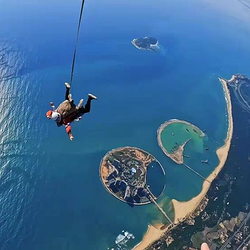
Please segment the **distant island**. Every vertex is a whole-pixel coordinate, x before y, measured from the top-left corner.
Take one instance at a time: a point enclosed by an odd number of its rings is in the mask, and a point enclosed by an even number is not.
[[[143,38],[137,38],[132,40],[132,44],[138,49],[142,50],[157,51],[160,49],[158,40],[156,38],[152,37],[145,37]]]
[[[149,166],[153,164],[154,169],[156,168],[163,175],[165,175],[165,171],[159,162],[150,154],[138,148],[130,147],[124,147],[115,149],[107,153],[104,157],[100,165],[100,176],[103,184],[108,191],[117,198],[122,201],[132,205],[142,205],[150,203],[155,201],[161,194],[164,190],[165,184],[163,183],[162,189],[157,198],[151,191],[147,182],[147,171]]]

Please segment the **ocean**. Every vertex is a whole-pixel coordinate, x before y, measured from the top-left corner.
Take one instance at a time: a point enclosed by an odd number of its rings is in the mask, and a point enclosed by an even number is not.
[[[64,82],[69,81],[71,64],[80,5],[80,1],[76,1],[0,0],[0,98],[2,108],[0,118],[1,131],[0,200],[0,241],[1,249],[75,249],[106,249],[114,247],[116,237],[124,229],[135,235],[135,240],[129,241],[126,249],[130,249],[142,239],[149,223],[161,222],[162,216],[153,205],[132,208],[114,198],[104,189],[99,178],[99,165],[103,156],[111,149],[124,146],[132,146],[142,148],[155,156],[162,164],[166,173],[166,189],[160,201],[164,202],[164,208],[173,219],[174,215],[169,202],[172,198],[185,201],[197,195],[201,189],[202,180],[187,169],[174,163],[165,156],[157,144],[156,131],[164,121],[174,118],[186,120],[204,130],[213,141],[210,146],[215,149],[222,145],[227,131],[226,107],[222,87],[217,77],[230,78],[233,73],[240,72],[250,76],[248,64],[250,57],[248,44],[250,36],[249,19],[249,10],[238,2],[224,0],[217,5],[213,0],[169,1],[128,1],[122,0],[118,2],[94,0],[86,2],[76,61],[74,80],[72,86],[72,95],[76,102],[81,98],[87,99],[87,94],[92,93],[98,96],[98,101],[93,101],[91,113],[84,115],[81,121],[73,125],[74,142],[69,141],[63,128],[57,128],[53,122],[46,119],[45,115],[51,100],[57,105],[63,100],[65,88]],[[157,37],[162,51],[156,52],[136,50],[131,43],[132,39],[146,36]],[[216,157],[210,167],[200,166],[202,174],[207,176],[216,165]]]

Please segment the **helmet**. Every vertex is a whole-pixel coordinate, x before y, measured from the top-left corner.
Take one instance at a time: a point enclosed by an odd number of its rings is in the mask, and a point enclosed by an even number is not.
[[[46,113],[46,117],[50,119],[52,115],[53,111],[52,113],[52,110],[50,110]]]

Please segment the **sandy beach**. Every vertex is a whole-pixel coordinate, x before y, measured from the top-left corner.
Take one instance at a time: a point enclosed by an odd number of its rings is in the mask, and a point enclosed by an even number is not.
[[[226,161],[229,151],[231,143],[233,132],[233,126],[232,107],[230,93],[227,84],[226,80],[219,78],[219,79],[222,84],[224,92],[227,105],[228,117],[228,127],[227,136],[225,140],[225,144],[221,147],[217,149],[216,153],[220,161],[218,166],[214,170],[206,179],[207,180],[203,182],[203,186],[201,192],[197,196],[190,200],[185,202],[180,202],[174,199],[172,200],[174,208],[175,214],[174,222],[177,224],[182,221],[188,216],[193,213],[204,197],[209,189],[212,181],[214,180],[222,169]],[[155,241],[157,240],[165,233],[169,230],[168,228],[161,230],[149,225],[148,230],[143,239],[133,250],[143,250]],[[160,128],[165,128],[162,125]],[[166,122],[164,125],[168,125]]]
[[[225,140],[225,144],[221,147],[217,149],[216,153],[219,159],[219,164],[214,170],[206,179],[208,181],[204,181],[202,190],[199,195],[198,195],[189,201],[185,202],[180,202],[176,200],[172,200],[175,212],[175,223],[178,223],[178,221],[182,221],[183,219],[194,211],[201,201],[206,194],[210,187],[211,183],[217,176],[222,169],[226,161],[230,147],[233,131],[233,125],[232,108],[230,94],[227,84],[227,82],[223,79],[219,79],[222,84],[225,95],[225,99],[227,104],[228,116],[228,129],[227,136]]]

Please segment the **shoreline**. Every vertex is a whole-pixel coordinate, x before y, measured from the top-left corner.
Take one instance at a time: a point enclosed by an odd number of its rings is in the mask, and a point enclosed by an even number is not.
[[[202,189],[200,193],[195,197],[188,201],[182,202],[172,199],[172,201],[175,213],[174,223],[177,225],[184,220],[193,213],[200,203],[205,196],[210,187],[212,182],[218,175],[224,166],[226,162],[230,147],[233,133],[233,122],[232,109],[231,98],[229,90],[227,85],[227,81],[225,79],[219,78],[220,83],[221,82],[223,89],[227,106],[228,120],[228,128],[227,135],[225,139],[225,144],[221,147],[216,150],[216,153],[219,159],[219,164],[214,170],[206,179],[203,183]],[[162,230],[158,229],[149,224],[148,229],[141,242],[134,247],[133,250],[142,250],[149,246],[154,242],[159,239],[168,231],[168,228]],[[163,124],[159,127],[161,128]],[[158,232],[155,231],[158,230]]]
[[[221,147],[216,150],[216,153],[219,159],[219,164],[214,170],[206,179],[207,180],[203,182],[202,191],[197,196],[186,202],[180,202],[174,199],[172,200],[175,212],[175,223],[182,221],[189,215],[194,211],[206,194],[210,187],[212,182],[217,176],[222,169],[226,161],[229,151],[230,148],[233,131],[233,126],[232,107],[230,93],[227,85],[227,81],[221,78],[219,78],[220,82],[222,83],[223,89],[225,95],[225,99],[227,104],[228,118],[228,127],[227,136],[225,140],[225,144]]]

